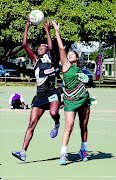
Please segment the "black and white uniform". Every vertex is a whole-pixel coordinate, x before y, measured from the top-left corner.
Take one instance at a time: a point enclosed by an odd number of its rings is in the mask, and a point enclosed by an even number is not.
[[[53,61],[54,56],[52,56],[53,52],[52,49],[49,54],[45,54],[39,57],[38,61],[36,63],[35,68],[34,66],[36,80],[37,84],[37,94],[33,99],[32,103],[32,107],[35,107],[47,109],[49,108],[49,103],[55,100],[57,100],[61,101],[60,95],[59,91],[55,88],[55,77],[58,70],[59,69],[55,67],[55,63]]]

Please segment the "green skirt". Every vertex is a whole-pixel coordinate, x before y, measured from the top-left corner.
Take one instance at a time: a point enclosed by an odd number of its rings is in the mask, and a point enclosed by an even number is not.
[[[69,99],[64,95],[63,99],[64,103],[64,111],[69,111],[76,112],[80,109],[84,109],[89,106],[91,105],[91,98],[89,97],[89,93],[86,93],[86,94],[82,96],[77,98],[78,99]]]

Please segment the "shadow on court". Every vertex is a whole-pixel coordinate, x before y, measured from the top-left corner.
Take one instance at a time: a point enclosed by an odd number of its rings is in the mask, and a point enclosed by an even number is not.
[[[111,153],[107,153],[99,151],[95,152],[95,153],[91,151],[89,151],[90,155],[89,160],[100,159],[104,159],[115,158],[115,155],[114,157]]]
[[[91,161],[89,160],[103,159],[116,158],[116,156],[114,156],[110,153],[106,153],[98,151],[96,152],[88,151],[88,160]],[[81,160],[79,154],[73,153],[69,153],[68,155],[68,159],[67,157],[68,161],[72,161],[71,162],[67,162],[67,164],[70,164],[76,162],[80,162]]]
[[[116,158],[116,156],[114,156],[110,153],[106,153],[98,151],[96,152],[89,151],[88,154],[88,158],[90,162],[90,160],[103,159]],[[70,152],[72,153],[67,153],[67,160],[68,160],[66,165],[71,164],[76,162],[80,162],[82,161],[78,153]],[[45,159],[41,160],[37,160],[24,162],[16,163],[19,164],[27,164],[32,163],[43,162],[52,161],[60,159],[60,157],[55,157],[53,158]]]
[[[88,158],[89,162],[91,160],[101,159],[105,159],[114,158],[115,160],[116,156],[114,156],[110,153],[106,153],[98,151],[96,152],[88,151]],[[67,160],[70,162],[67,162],[67,165],[70,164],[77,162],[81,162],[83,160],[80,159],[80,155],[77,153],[68,153],[68,155]]]
[[[23,164],[34,163],[38,162],[51,161],[59,159],[59,157],[54,157],[56,158],[51,158],[47,159],[39,160],[30,161],[18,163],[16,164]]]

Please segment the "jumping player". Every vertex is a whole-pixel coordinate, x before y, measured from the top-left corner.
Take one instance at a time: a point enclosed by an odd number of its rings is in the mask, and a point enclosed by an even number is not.
[[[30,22],[28,19],[27,22],[24,34],[23,41],[23,45],[28,55],[32,61],[34,67],[37,84],[37,93],[32,102],[32,107],[30,117],[29,125],[26,132],[23,145],[22,150],[18,152],[13,150],[12,155],[13,155],[21,160],[25,161],[26,159],[26,151],[33,135],[34,130],[39,120],[45,111],[45,110],[49,110],[51,116],[55,122],[54,126],[50,133],[50,137],[53,138],[57,136],[59,127],[60,125],[59,118],[60,120],[59,110],[60,102],[61,100],[59,91],[55,88],[55,76],[57,69],[53,50],[53,46],[51,37],[50,32],[50,20],[45,22],[44,24],[47,37],[48,44],[41,44],[38,50],[38,56],[34,54],[30,47],[27,44],[27,33]]]
[[[78,59],[79,59],[75,52],[73,51],[68,52],[68,53],[67,57],[65,51],[59,32],[59,24],[57,25],[53,19],[52,22],[56,33],[56,37],[59,48],[60,54],[60,58],[62,66],[64,85],[64,95],[63,99],[64,103],[65,123],[65,129],[63,134],[61,151],[60,162],[58,162],[62,165],[66,165],[67,148],[70,137],[72,131],[74,126],[74,122],[76,115],[77,111],[78,112],[80,125],[81,133],[81,140],[82,140],[81,144],[81,148],[79,152],[80,155],[83,161],[87,161],[88,160],[87,155],[87,133],[88,135],[87,126],[89,118],[91,101],[90,102],[89,94],[84,84],[88,82],[88,76],[87,76],[77,67]]]

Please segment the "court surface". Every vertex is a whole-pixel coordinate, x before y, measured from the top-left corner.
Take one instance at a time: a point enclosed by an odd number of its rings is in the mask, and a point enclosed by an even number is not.
[[[97,98],[98,104],[91,106],[91,112],[88,127],[88,142],[89,162],[82,162],[78,154],[80,147],[81,142],[79,125],[78,122],[78,116],[76,117],[74,129],[71,136],[68,147],[68,158],[66,166],[59,166],[59,159],[62,140],[62,136],[64,128],[64,113],[62,108],[60,111],[61,118],[60,120],[61,124],[58,136],[52,140],[49,135],[54,123],[49,114],[47,110],[38,123],[36,128],[34,134],[32,141],[31,141],[27,151],[27,159],[25,163],[12,156],[11,153],[14,150],[20,151],[22,147],[24,136],[29,122],[30,110],[10,110],[8,103],[9,98],[11,94],[16,92],[22,94],[25,102],[30,107],[31,101],[36,92],[36,87],[1,86],[0,89],[0,179],[7,180],[63,180],[76,180],[74,179],[83,180],[116,180],[116,89],[106,88],[94,88],[88,89],[91,97],[94,96]]]

